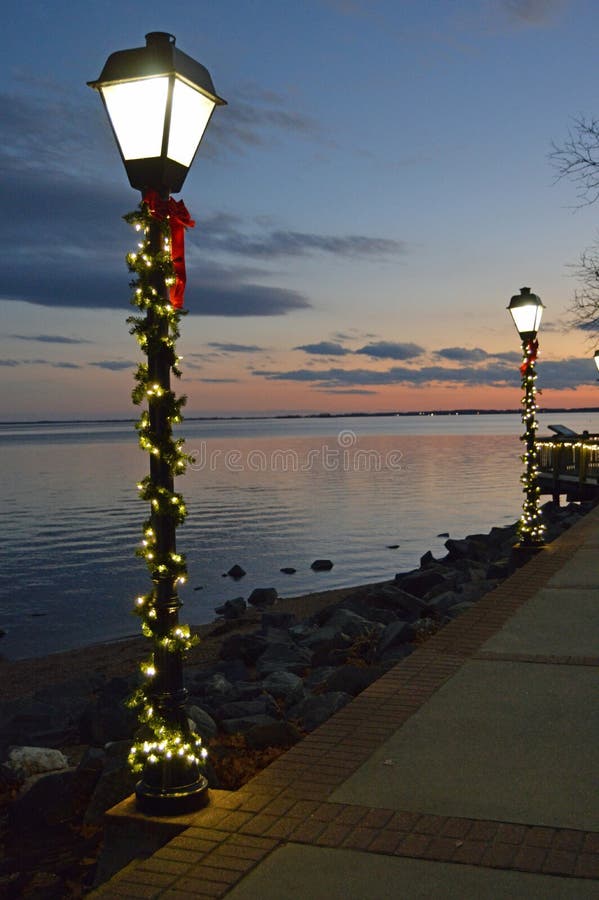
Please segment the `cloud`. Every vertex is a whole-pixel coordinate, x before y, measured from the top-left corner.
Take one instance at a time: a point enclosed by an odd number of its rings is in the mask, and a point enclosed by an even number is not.
[[[365,345],[365,346],[355,351],[356,354],[360,354],[379,359],[383,359],[406,360],[415,358],[421,355],[425,352],[423,347],[413,343],[403,343],[384,341],[380,341]]]
[[[595,333],[599,330],[599,319],[594,319],[589,322],[577,322],[572,326],[575,330],[588,332]],[[548,329],[544,326],[542,331],[561,330],[559,329]]]
[[[32,335],[10,334],[6,338],[14,340],[28,341],[46,343],[65,344],[74,345],[95,343],[89,340],[73,338],[57,335]]]
[[[479,362],[488,358],[489,354],[481,348],[476,348],[470,349],[459,347],[453,347],[451,348],[446,348],[436,351],[436,356],[452,361],[467,362]]]
[[[546,23],[552,19],[564,6],[564,0],[502,0],[502,6],[509,16],[519,24],[532,25],[541,25]]]
[[[225,353],[249,353],[262,351],[265,349],[255,345],[247,345],[231,343],[209,342],[207,346],[214,348]]]
[[[374,390],[353,388],[343,389],[322,387],[324,388],[317,388],[315,389],[331,395],[354,395],[358,396],[375,395],[379,392]]]
[[[283,315],[296,310],[311,308],[311,303],[301,293],[289,289],[251,284],[213,284],[199,285],[186,292],[186,305],[190,312],[203,315],[242,317],[249,316],[274,316]]]
[[[352,351],[335,342],[327,341],[322,341],[318,343],[302,345],[294,347],[293,350],[301,350],[309,354],[333,356],[342,356],[351,353]]]
[[[597,372],[593,359],[589,358],[580,359],[571,357],[560,360],[539,360],[537,367],[538,376],[537,387],[541,389],[546,388],[557,390],[575,388],[584,384],[595,384]]]
[[[407,246],[405,242],[393,239],[352,234],[346,235],[327,235],[283,229],[265,229],[249,233],[243,219],[234,215],[217,212],[202,220],[202,247],[257,259],[285,257],[301,257],[312,254],[321,253],[348,258],[371,259],[381,259],[406,253]]]
[[[54,85],[47,80],[31,83],[15,80],[15,88],[11,91],[0,91],[0,115],[5,135],[11,137],[0,144],[0,158],[2,170],[19,177],[48,172],[73,177],[85,172],[90,180],[113,158],[118,159],[116,148],[108,125],[94,104],[86,102],[82,92],[67,92],[62,85]]]
[[[451,361],[475,364],[487,360],[493,359],[516,364],[520,364],[523,354],[513,351],[490,353],[480,348],[473,348],[451,347],[435,351],[434,356]]]
[[[238,383],[240,379],[230,378],[216,378],[203,377],[205,378],[196,379],[194,380],[204,383],[221,384]]]
[[[69,361],[54,361],[43,359],[0,359],[0,366],[8,367],[27,366],[45,366],[53,368],[70,369],[78,369],[82,366]]]
[[[222,156],[225,150],[238,155],[244,155],[248,149],[263,146],[270,146],[281,137],[304,137],[312,142],[331,143],[324,138],[318,121],[294,108],[295,104],[286,95],[265,89],[254,82],[239,86],[227,97],[229,105],[215,114],[202,144],[202,154],[209,157]]]
[[[419,368],[400,366],[383,371],[364,369],[299,369],[286,371],[256,370],[253,374],[274,381],[290,381],[312,383],[320,387],[336,388],[383,385],[404,385],[418,387],[441,383],[466,386],[517,387],[520,383],[520,375],[517,368],[500,360],[489,362],[485,365],[465,367],[457,369],[440,366],[426,366]],[[537,388],[550,388],[554,390],[572,389],[584,384],[592,384],[595,380],[593,360],[569,358],[563,360],[539,362],[537,369],[538,375]]]
[[[138,363],[131,361],[115,361],[106,360],[102,361],[98,361],[90,362],[89,365],[111,371],[119,371],[136,367]]]

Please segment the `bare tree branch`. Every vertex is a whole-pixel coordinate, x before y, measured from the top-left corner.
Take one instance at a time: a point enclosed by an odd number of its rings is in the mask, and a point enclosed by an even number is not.
[[[569,133],[568,137],[563,146],[552,144],[552,151],[549,157],[557,171],[558,180],[565,177],[571,178],[578,186],[578,197],[581,206],[592,204],[599,199],[599,120],[581,117],[575,120],[574,127]]]
[[[596,345],[599,331],[599,241],[582,252],[578,264],[571,266],[580,285],[568,309],[570,317],[568,322],[569,326],[588,333],[587,339],[592,345]]]

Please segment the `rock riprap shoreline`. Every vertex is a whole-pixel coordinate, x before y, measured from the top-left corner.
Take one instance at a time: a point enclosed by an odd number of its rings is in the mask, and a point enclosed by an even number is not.
[[[186,665],[187,714],[210,751],[207,773],[211,787],[232,789],[323,722],[442,627],[478,601],[513,571],[516,524],[459,539],[446,539],[447,554],[440,560],[425,552],[418,568],[383,583],[334,592],[334,602],[323,600],[312,614],[299,618],[292,600],[278,601],[271,589],[265,593],[262,611],[236,609],[235,614],[216,623],[210,633],[216,648],[209,658]],[[0,888],[20,897],[35,879],[47,878],[47,887],[60,897],[77,896],[68,886],[91,881],[104,811],[131,793],[134,786],[126,761],[137,720],[125,704],[139,677],[129,658],[121,673],[85,667],[85,656],[79,658],[80,670],[25,696],[0,701],[0,797],[2,803],[4,859],[0,866]],[[593,504],[573,504],[559,508],[548,502],[543,508],[548,542],[579,520]]]

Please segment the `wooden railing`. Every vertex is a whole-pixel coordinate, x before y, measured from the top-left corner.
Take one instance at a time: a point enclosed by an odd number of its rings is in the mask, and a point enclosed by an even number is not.
[[[536,442],[539,452],[539,483],[543,493],[552,493],[557,500],[560,493],[566,493],[569,499],[584,499],[594,497],[599,493],[599,434],[584,433],[573,437],[539,437]]]

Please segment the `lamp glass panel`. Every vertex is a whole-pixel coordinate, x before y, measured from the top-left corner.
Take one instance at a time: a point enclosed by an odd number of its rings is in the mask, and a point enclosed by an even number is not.
[[[594,360],[597,368],[599,371],[599,351],[596,351],[594,355]]]
[[[162,76],[105,86],[101,88],[112,124],[125,160],[152,158],[161,156],[165,114],[168,92],[168,77]]]
[[[536,303],[529,303],[511,307],[510,308],[518,333],[526,333],[537,332],[539,328],[542,316],[543,306]]]
[[[213,101],[176,77],[173,89],[171,118],[167,156],[184,166],[189,167],[205,130],[215,105]]]

